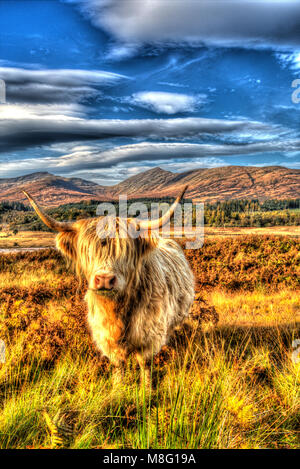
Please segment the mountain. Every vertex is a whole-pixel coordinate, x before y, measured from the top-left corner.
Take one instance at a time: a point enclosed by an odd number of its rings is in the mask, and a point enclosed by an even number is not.
[[[279,166],[259,167],[228,166],[219,168],[201,169],[176,174],[159,168],[155,168],[129,178],[109,190],[110,196],[116,197],[121,193],[127,193],[130,197],[173,196],[177,195],[184,186],[188,185],[187,197],[191,198],[195,201],[211,201],[246,198],[271,199],[296,198],[300,197],[300,170],[287,168]]]
[[[188,196],[196,201],[210,201],[234,199],[255,198],[262,200],[270,199],[296,198],[300,197],[300,170],[287,168],[279,166],[259,167],[229,166],[225,167],[206,169],[202,169],[179,174],[172,181],[172,190],[177,191],[177,186],[189,185]]]
[[[65,178],[45,172],[31,174],[15,178],[0,179],[0,200],[21,201],[25,200],[21,190],[27,190],[43,204],[47,206],[55,206],[67,203],[93,199],[104,200],[117,199],[120,194],[127,194],[128,198],[173,196],[177,195],[184,186],[188,184],[187,197],[197,201],[214,202],[218,200],[257,198],[261,200],[270,199],[300,198],[300,170],[287,168],[279,166],[259,167],[228,166],[218,168],[200,169],[179,173],[173,173],[157,167],[133,176],[114,186],[101,186],[93,182],[77,178]]]
[[[0,179],[0,200],[19,201],[24,201],[24,196],[21,190],[27,190],[43,204],[50,206],[55,206],[72,202],[78,202],[82,200],[88,200],[101,197],[101,194],[105,194],[106,188],[99,185],[93,182],[78,178],[66,178],[58,176],[45,172],[39,172],[15,178]]]
[[[155,191],[163,191],[170,181],[174,179],[175,174],[171,172],[162,169],[157,167],[150,170],[143,172],[131,177],[116,185],[110,188],[110,194],[113,196],[117,196],[120,194],[126,194],[130,197],[134,197],[148,193],[152,193]]]

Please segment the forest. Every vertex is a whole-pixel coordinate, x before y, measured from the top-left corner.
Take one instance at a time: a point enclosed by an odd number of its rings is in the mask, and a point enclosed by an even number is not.
[[[258,201],[258,199],[246,200],[230,200],[222,202],[217,202],[213,204],[209,203],[204,203],[204,222],[206,226],[219,227],[263,227],[284,225],[285,226],[300,226],[300,198],[296,199],[274,200]],[[20,202],[5,202],[0,202],[0,227],[16,232],[21,231],[50,231],[38,218],[30,207]],[[58,220],[76,220],[96,216],[97,207],[101,201],[97,200],[90,200],[77,203],[71,203],[62,205],[48,210],[48,213]],[[136,199],[128,200],[128,204],[135,202],[144,202],[149,209],[151,203],[171,203],[175,200],[172,198],[154,199]],[[118,202],[113,202],[115,206],[118,214]],[[183,203],[191,202],[188,198]]]

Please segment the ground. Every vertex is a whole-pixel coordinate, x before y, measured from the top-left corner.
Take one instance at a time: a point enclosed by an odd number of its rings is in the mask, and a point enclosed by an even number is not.
[[[0,337],[6,345],[5,363],[0,364],[0,448],[299,448],[300,363],[296,347],[300,334],[299,262],[299,240],[284,236],[256,236],[208,238],[201,250],[185,252],[195,274],[197,297],[191,316],[185,325],[155,359],[152,366],[153,386],[149,389],[140,386],[135,361],[129,361],[124,382],[113,386],[111,369],[107,361],[99,356],[90,338],[85,319],[84,285],[79,285],[71,270],[57,252],[52,250],[0,255]]]
[[[20,231],[16,234],[14,234],[10,231],[3,229],[0,233],[0,249],[15,248],[13,249],[37,247],[51,247],[55,245],[55,234],[53,233],[41,231]],[[274,227],[259,228],[245,227],[247,228],[239,227],[230,227],[226,228],[214,227],[205,227],[205,238],[215,238],[232,236],[257,235],[280,235],[285,236],[300,237],[300,226],[276,226]]]
[[[55,244],[54,239],[56,234],[49,232],[43,232],[21,231],[16,234],[11,233],[13,232],[2,230],[4,231],[0,231],[0,249],[5,249],[9,248],[13,249],[26,248],[49,247],[53,247]]]

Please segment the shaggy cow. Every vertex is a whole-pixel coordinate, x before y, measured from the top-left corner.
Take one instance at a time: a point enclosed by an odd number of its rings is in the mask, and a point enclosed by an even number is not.
[[[146,371],[145,365],[153,355],[157,354],[168,339],[176,326],[180,325],[188,314],[194,298],[194,281],[192,272],[182,250],[175,241],[157,236],[158,229],[169,221],[185,192],[186,188],[168,211],[159,219],[150,221],[127,218],[115,218],[116,229],[113,237],[107,232],[103,232],[110,225],[101,226],[104,217],[80,220],[72,223],[58,222],[45,213],[28,193],[24,192],[37,214],[48,227],[59,233],[56,238],[57,247],[65,256],[73,261],[78,275],[82,275],[87,279],[88,289],[85,297],[88,307],[88,321],[93,338],[98,348],[117,368],[122,369],[129,354],[134,353],[142,369]],[[137,237],[125,236],[131,226],[141,234]]]

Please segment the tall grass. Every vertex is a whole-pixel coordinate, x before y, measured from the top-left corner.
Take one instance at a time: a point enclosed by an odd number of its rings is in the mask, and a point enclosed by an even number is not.
[[[218,325],[202,320],[200,303],[188,322],[153,361],[151,387],[140,385],[139,372],[134,361],[129,361],[124,380],[116,386],[109,363],[98,355],[90,339],[85,323],[85,308],[82,298],[83,294],[70,271],[62,277],[61,272],[66,268],[58,254],[44,253],[10,256],[0,260],[0,336],[6,343],[6,362],[0,366],[0,448],[289,448],[299,448],[300,365],[292,360],[292,340],[300,338],[299,317],[299,299],[292,274],[290,280],[255,286],[253,265],[248,276],[252,286],[246,290],[234,289],[229,272],[228,284],[221,287],[217,282],[201,290],[208,305],[215,308],[220,318]],[[226,272],[230,271],[232,265],[238,266],[243,252],[244,265],[253,260],[251,246],[244,240],[240,250],[236,249],[227,260]],[[215,264],[227,243],[217,242],[214,247],[209,243],[206,253]],[[292,258],[287,251],[283,271],[292,271]],[[206,260],[193,260],[196,274]],[[260,252],[266,250],[267,246],[259,246]],[[36,275],[37,265],[40,270],[40,278]]]
[[[76,359],[68,354],[62,357],[51,367],[35,355],[26,364],[15,359],[14,348],[10,349],[8,354],[11,358],[1,370],[0,377],[1,402],[0,419],[0,448],[27,448],[52,447],[52,436],[47,427],[43,413],[45,409],[53,421],[62,420],[58,430],[64,446],[72,448],[272,448],[280,447],[296,448],[298,444],[300,367],[292,362],[289,347],[286,341],[288,331],[292,339],[293,330],[281,332],[278,328],[268,332],[267,343],[262,339],[259,344],[251,330],[230,332],[219,327],[216,331],[202,334],[187,345],[187,349],[174,359],[153,367],[153,374],[158,374],[156,386],[150,389],[140,386],[137,373],[133,363],[129,363],[124,383],[114,387],[110,369],[100,371],[96,362],[84,353]],[[64,429],[66,425],[73,430],[66,435]],[[276,341],[275,351],[271,345]]]

